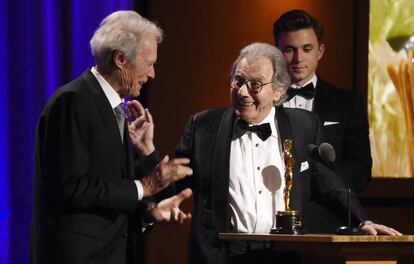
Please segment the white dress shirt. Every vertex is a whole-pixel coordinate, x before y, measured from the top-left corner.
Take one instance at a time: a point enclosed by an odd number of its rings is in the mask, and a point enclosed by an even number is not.
[[[106,97],[110,103],[115,115],[115,110],[114,110],[119,104],[124,102],[124,99],[119,96],[118,94],[96,69],[97,68],[93,67],[91,69],[92,74],[94,75],[101,87]],[[144,194],[142,183],[138,180],[134,180],[137,189],[138,195],[138,200],[142,200],[143,198],[143,192]]]
[[[282,160],[282,149],[275,119],[275,108],[272,108],[271,113],[259,124],[266,123],[270,123],[272,133],[270,137],[263,141],[254,133],[249,131],[239,138],[234,139],[231,143],[230,162],[230,170],[229,193],[231,213],[231,222],[236,232],[262,233],[268,233],[274,224],[274,216],[277,211],[285,209],[283,195],[283,191],[285,183],[284,178],[284,164]]]
[[[314,98],[310,99],[307,99],[299,95],[297,95],[290,100],[284,103],[283,106],[289,108],[297,108],[304,109],[310,111],[312,111],[313,107]],[[305,86],[310,83],[312,82],[313,83],[313,87],[316,87],[317,81],[317,77],[315,73],[314,76],[306,83],[302,86],[301,87]],[[295,89],[299,89],[300,87],[296,85],[291,85],[291,87]]]

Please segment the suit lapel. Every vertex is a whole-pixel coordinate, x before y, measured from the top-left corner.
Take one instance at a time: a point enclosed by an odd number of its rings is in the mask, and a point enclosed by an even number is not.
[[[279,134],[281,139],[282,147],[283,149],[283,143],[285,139],[293,139],[292,131],[288,117],[286,113],[285,112],[283,107],[275,107],[275,112],[276,122],[278,126]]]
[[[122,155],[122,144],[121,139],[119,134],[119,130],[115,115],[114,116],[113,110],[110,104],[98,82],[91,72],[88,70],[83,73],[82,77],[87,83],[93,96],[94,101],[99,113],[101,119],[106,128],[115,151],[116,151],[116,155]]]
[[[229,183],[229,169],[230,155],[231,137],[235,118],[233,112],[233,108],[228,108],[224,113],[221,119],[219,127],[214,155],[212,170],[212,184],[211,188],[213,208],[217,227],[220,232],[224,232],[229,231],[228,201]]]
[[[292,139],[294,148],[293,149],[293,156],[295,161],[297,162],[297,147],[289,118],[285,111],[284,107],[276,107],[276,121],[279,132],[280,137],[283,151],[284,150],[283,143],[286,139]],[[299,210],[301,205],[300,201],[301,193],[301,180],[299,176],[300,174],[300,164],[295,163],[294,168],[293,185],[292,185],[290,202],[290,206],[292,209]],[[283,156],[282,159],[283,161]]]
[[[329,94],[329,88],[325,82],[320,78],[318,78],[315,95],[314,103],[312,111],[314,113],[320,118],[321,122],[322,122],[326,120],[326,115],[332,111],[329,103],[326,102],[331,102],[331,100]]]

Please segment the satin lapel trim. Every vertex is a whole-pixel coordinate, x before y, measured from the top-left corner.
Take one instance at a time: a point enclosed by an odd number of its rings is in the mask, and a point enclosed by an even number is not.
[[[113,144],[114,149],[118,155],[122,154],[122,142],[119,134],[119,130],[115,115],[114,116],[113,110],[110,104],[98,82],[91,72],[87,69],[82,76],[87,83],[93,96],[94,101],[97,108],[102,121],[107,129],[108,137]]]
[[[285,112],[284,108],[280,106],[276,107],[275,108],[275,114],[276,122],[278,126],[279,133],[281,140],[282,146],[282,150],[284,150],[283,147],[283,143],[285,139],[293,139],[292,131],[291,127],[290,122],[286,113]]]
[[[218,228],[219,232],[224,232],[229,231],[229,223],[228,208],[229,203],[228,199],[229,185],[229,169],[230,155],[231,139],[234,121],[233,108],[228,108],[224,113],[221,119],[218,131],[212,168],[212,177],[211,190],[213,207],[216,225]]]
[[[294,148],[293,151],[293,156],[295,161],[294,170],[293,183],[291,191],[290,207],[296,210],[300,210],[301,185],[301,181],[299,177],[300,173],[300,164],[297,163],[300,162],[296,159],[297,155],[297,148],[290,121],[288,116],[285,111],[284,107],[276,107],[276,114],[275,114],[279,132],[281,140],[282,150],[284,150],[283,143],[285,139],[292,139]],[[283,162],[283,156],[282,159]]]

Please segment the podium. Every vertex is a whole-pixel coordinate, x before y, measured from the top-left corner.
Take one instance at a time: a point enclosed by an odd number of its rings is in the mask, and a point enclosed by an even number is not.
[[[327,234],[313,234],[295,235],[273,234],[224,233],[219,233],[219,239],[223,240],[272,241],[272,248],[276,251],[284,251],[297,252],[301,257],[303,264],[395,264],[414,264],[414,235],[394,236],[385,236],[381,235],[375,236],[362,235],[354,236]]]

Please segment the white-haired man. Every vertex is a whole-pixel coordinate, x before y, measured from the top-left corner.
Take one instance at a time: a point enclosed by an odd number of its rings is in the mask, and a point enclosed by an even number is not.
[[[127,108],[129,122],[125,122],[124,107],[124,96],[138,96],[143,84],[149,79],[155,77],[154,65],[157,58],[157,45],[162,39],[162,31],[154,24],[133,11],[119,11],[110,15],[103,20],[91,40],[91,47],[97,66],[87,70],[77,79],[59,88],[49,100],[39,119],[37,133],[36,156],[35,207],[32,231],[31,263],[136,263],[142,260],[143,239],[140,226],[145,214],[159,221],[175,220],[181,222],[189,219],[190,215],[182,212],[179,208],[181,201],[191,196],[191,190],[185,190],[179,194],[149,207],[141,200],[145,197],[151,196],[168,186],[172,182],[193,173],[188,166],[189,159],[169,160],[168,155],[157,165],[158,159],[152,142],[153,134],[153,125],[150,113],[137,101],[128,102]],[[131,144],[129,130],[136,144]]]
[[[296,254],[274,252],[269,241],[227,241],[219,240],[218,233],[225,232],[252,233],[268,233],[275,224],[275,213],[286,208],[283,191],[285,187],[284,143],[287,138],[293,141],[292,156],[297,165],[293,169],[292,189],[290,195],[290,207],[302,212],[302,227],[311,232],[315,229],[313,219],[323,220],[324,214],[314,216],[317,207],[325,207],[345,211],[346,205],[346,189],[341,181],[333,181],[336,173],[317,160],[313,160],[307,155],[306,150],[309,144],[320,144],[320,130],[317,117],[307,110],[280,107],[286,99],[286,91],[290,84],[290,80],[283,55],[276,47],[265,43],[252,43],[243,48],[233,64],[230,81],[231,107],[207,110],[194,114],[189,120],[176,150],[178,156],[190,158],[194,174],[176,185],[191,186],[194,193],[194,205],[189,247],[189,264],[236,264],[301,263]],[[378,234],[401,235],[397,230],[368,221],[369,217],[353,194],[350,200],[353,223],[363,223],[362,232],[366,234]]]

